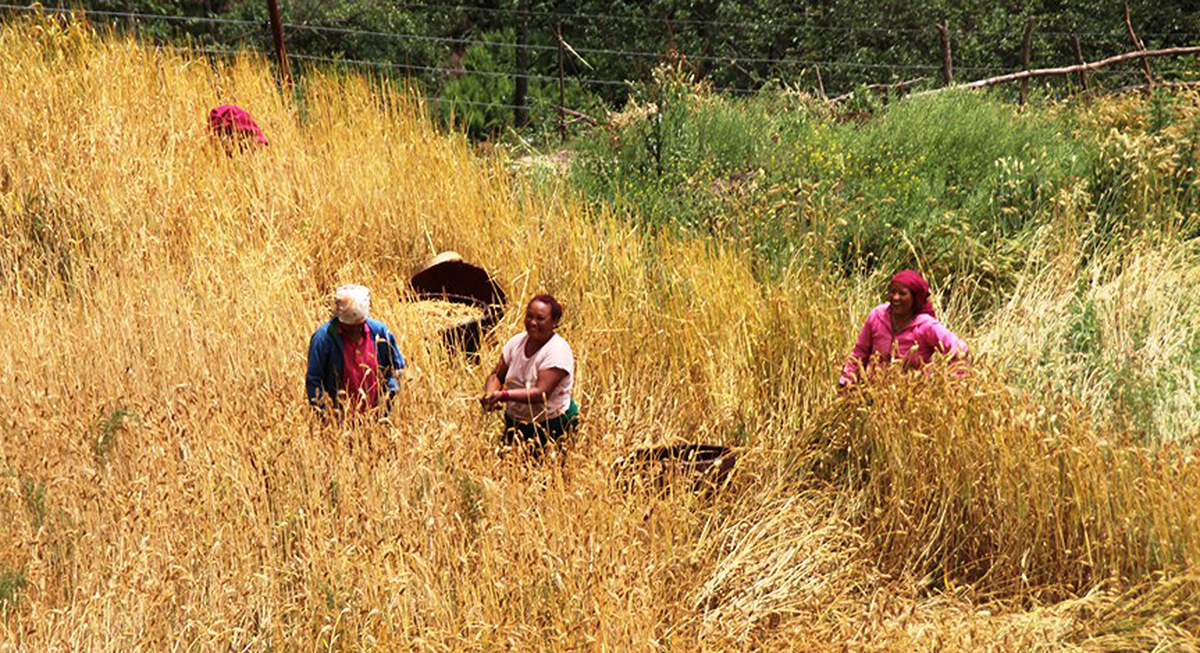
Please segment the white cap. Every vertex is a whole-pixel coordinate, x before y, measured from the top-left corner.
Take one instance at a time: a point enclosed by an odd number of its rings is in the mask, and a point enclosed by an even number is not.
[[[364,286],[355,284],[347,284],[337,288],[334,297],[334,317],[343,324],[354,325],[363,323],[369,314],[370,302],[370,290]]]

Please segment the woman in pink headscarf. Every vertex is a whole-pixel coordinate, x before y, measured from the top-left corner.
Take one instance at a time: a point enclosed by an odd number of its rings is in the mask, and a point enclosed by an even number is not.
[[[916,369],[930,361],[935,352],[958,360],[966,356],[967,345],[939,321],[929,300],[930,286],[916,271],[904,270],[893,277],[888,290],[887,301],[871,310],[859,335],[855,346],[844,367],[838,386],[844,388],[856,382],[863,367],[870,364],[886,364],[895,359],[901,360],[905,369]]]
[[[220,139],[227,149],[228,153],[232,154],[234,145],[244,150],[250,144],[265,146],[269,143],[262,130],[247,111],[235,105],[223,105],[211,109],[209,116],[209,126],[210,132]]]

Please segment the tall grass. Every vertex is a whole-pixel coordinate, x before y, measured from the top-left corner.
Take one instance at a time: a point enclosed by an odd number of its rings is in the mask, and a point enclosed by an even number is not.
[[[278,93],[266,63],[249,57],[222,64],[96,35],[84,24],[35,20],[0,27],[0,97],[19,98],[0,107],[0,276],[10,309],[0,316],[0,523],[0,575],[6,577],[0,646],[20,650],[493,650],[640,650],[775,647],[821,650],[855,641],[883,651],[934,647],[922,634],[936,628],[946,646],[969,649],[983,637],[1008,650],[1143,642],[1194,647],[1197,628],[1184,609],[1194,598],[1196,483],[1186,449],[1152,451],[1129,443],[1129,429],[1094,425],[1083,405],[1053,406],[1053,422],[1009,385],[1005,366],[987,366],[966,387],[933,378],[888,378],[869,395],[837,402],[831,389],[842,356],[876,288],[797,257],[764,280],[746,247],[631,224],[568,195],[540,195],[509,174],[503,161],[476,157],[463,140],[437,133],[415,101],[370,80],[309,71],[295,101]],[[478,363],[449,353],[409,306],[405,278],[425,257],[450,248],[493,271],[517,305],[536,291],[554,292],[568,306],[563,333],[576,350],[584,425],[574,445],[541,465],[495,457],[495,418],[482,415],[473,400],[499,344]],[[393,328],[411,365],[393,416],[376,424],[322,424],[303,405],[301,375],[308,335],[325,317],[329,288],[350,280],[372,287],[376,314]],[[638,445],[697,439],[735,446],[744,455],[729,486],[714,495],[627,486],[614,479],[612,460]],[[206,110],[223,102],[245,106],[265,127],[271,146],[230,156],[203,132]],[[947,319],[991,334],[951,301]],[[519,330],[519,310],[509,310],[499,334]],[[1078,601],[1050,606],[1030,602],[1084,592]],[[841,467],[813,468],[813,460],[843,460]]]

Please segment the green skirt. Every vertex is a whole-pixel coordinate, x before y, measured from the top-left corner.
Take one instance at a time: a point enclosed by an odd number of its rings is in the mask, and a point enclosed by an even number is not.
[[[574,431],[578,424],[579,407],[573,398],[570,405],[564,413],[554,418],[538,422],[526,422],[513,419],[506,413],[504,417],[504,430],[501,442],[504,446],[511,446],[519,444],[541,448],[550,442],[555,442],[566,433]]]

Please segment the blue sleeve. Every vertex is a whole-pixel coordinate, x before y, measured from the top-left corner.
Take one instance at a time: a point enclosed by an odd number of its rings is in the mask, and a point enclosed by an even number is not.
[[[406,363],[398,348],[397,341],[390,331],[387,331],[386,341],[387,345],[393,365],[390,370],[388,378],[388,385],[389,391],[393,393],[399,391],[399,382],[402,376]]]
[[[324,394],[323,379],[325,375],[324,364],[324,352],[319,342],[319,330],[311,337],[308,352],[306,377],[305,381],[306,391],[309,403],[314,406],[320,406]]]

